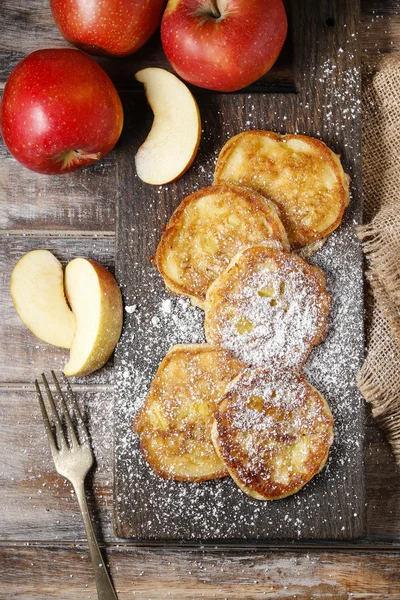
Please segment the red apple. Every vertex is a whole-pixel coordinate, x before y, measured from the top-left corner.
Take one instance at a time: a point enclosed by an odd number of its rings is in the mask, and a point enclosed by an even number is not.
[[[173,68],[184,80],[201,87],[219,91],[233,91],[243,88],[257,80],[271,68],[281,51],[287,32],[287,18],[282,0],[169,0],[162,20],[161,31],[162,44],[166,55]]]
[[[12,155],[23,165],[36,172],[48,174],[65,173],[92,163],[105,155],[113,148],[121,133],[123,122],[123,110],[117,91],[106,73],[93,59],[75,49],[48,49],[34,52],[21,61],[12,72],[6,84],[0,108],[0,128],[5,143]]]
[[[166,0],[49,0],[55,21],[65,39],[86,52],[97,55],[108,55],[122,56],[131,54],[139,49],[146,42],[159,26]]]

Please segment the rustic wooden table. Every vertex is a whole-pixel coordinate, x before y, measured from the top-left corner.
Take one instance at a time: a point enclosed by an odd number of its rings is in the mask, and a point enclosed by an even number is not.
[[[1,308],[0,341],[0,498],[0,598],[40,599],[49,598],[97,598],[80,515],[70,486],[54,472],[32,383],[35,375],[50,366],[62,368],[66,354],[49,347],[32,337],[19,320],[12,306],[8,290],[10,272],[17,259],[26,251],[39,247],[50,248],[63,262],[76,255],[93,257],[114,270],[115,190],[101,178],[102,167],[118,175],[115,163],[107,157],[101,167],[82,171],[69,178],[37,176],[18,166],[0,143],[0,298]],[[254,550],[243,545],[241,549],[155,548],[127,543],[117,539],[113,531],[112,415],[113,367],[111,363],[100,372],[75,386],[81,402],[86,407],[97,460],[97,468],[89,482],[89,498],[98,534],[102,540],[119,597],[164,598],[273,598],[288,599],[334,598],[339,600],[362,598],[400,598],[400,481],[393,457],[381,433],[369,417],[367,424],[366,464],[367,484],[367,537],[352,543],[291,544]],[[12,66],[27,53],[39,48],[65,45],[51,19],[47,0],[35,0],[25,3],[14,0],[2,0],[0,4],[0,85],[2,89]],[[395,0],[363,0],[359,33],[364,65],[368,67],[378,54],[400,49],[400,3]]]

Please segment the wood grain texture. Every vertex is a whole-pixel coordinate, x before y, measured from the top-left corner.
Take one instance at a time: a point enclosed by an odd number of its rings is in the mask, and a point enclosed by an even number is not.
[[[370,14],[379,15],[395,14],[399,14],[400,10],[399,1],[397,0],[361,0],[361,11],[362,15]]]
[[[400,597],[400,579],[397,568],[400,557],[400,553],[363,553],[337,552],[333,555],[324,551],[299,554],[295,552],[266,552],[248,553],[242,556],[231,552],[188,552],[184,553],[163,549],[157,551],[131,548],[114,548],[107,549],[107,557],[114,583],[120,600],[135,597],[150,599],[192,600],[203,598],[209,599],[250,600],[263,599],[276,600],[314,600],[322,598],[340,600],[394,600]],[[37,600],[59,598],[62,589],[62,600],[83,600],[97,597],[87,551],[82,547],[68,548],[40,547],[1,547],[0,552],[0,561],[2,565],[2,587],[0,591],[0,599]]]
[[[32,391],[1,392],[0,432],[0,503],[2,507],[0,519],[0,540],[37,540],[72,541],[85,539],[82,519],[70,483],[56,473],[47,440],[36,394]],[[77,399],[86,417],[96,459],[96,470],[87,480],[87,492],[91,513],[95,518],[96,532],[100,538],[114,539],[112,524],[112,476],[113,444],[112,425],[113,391],[78,392]]]
[[[14,390],[0,390],[0,506],[0,542],[76,542],[85,540],[84,528],[70,484],[55,472],[34,389],[32,383],[28,386],[20,386]],[[356,544],[364,548],[379,544],[400,549],[400,477],[390,450],[377,426],[369,418],[367,429],[366,449],[367,525],[366,537]],[[97,536],[109,543],[120,543],[113,530],[113,391],[109,389],[91,387],[84,392],[79,385],[76,397],[86,416],[96,459],[96,469],[88,480],[87,491],[91,511],[94,516]]]
[[[113,152],[91,167],[69,174],[57,176],[49,176],[33,173],[18,163],[8,152],[2,140],[0,146],[0,231],[6,233],[10,230],[62,231],[100,231],[109,232],[114,231],[117,169]]]
[[[400,468],[396,465],[394,457],[382,431],[378,427],[370,414],[367,419],[366,440],[366,484],[367,539],[375,543],[392,543],[395,539],[400,542]]]
[[[69,239],[34,237],[21,236],[0,236],[0,253],[1,259],[0,282],[1,313],[0,336],[0,385],[22,382],[32,382],[45,369],[52,369],[61,370],[68,359],[68,350],[54,347],[36,338],[25,326],[19,318],[14,308],[9,289],[11,272],[17,261],[28,251],[39,248],[51,250],[64,266],[73,258],[80,256],[95,259],[114,272],[114,239],[95,238],[87,239]],[[113,379],[112,358],[109,363],[98,371],[84,378],[76,379],[85,383],[104,384],[111,383]]]
[[[368,59],[371,56],[400,50],[400,8],[397,2],[388,3],[388,8],[392,10],[374,10],[362,12],[360,24],[360,41],[363,57],[363,61]],[[385,3],[380,3],[381,7]]]
[[[177,182],[158,188],[148,186],[138,179],[126,158],[134,154],[149,125],[141,116],[146,113],[145,105],[127,120],[118,155],[120,191],[117,211],[117,277],[127,284],[124,290],[126,303],[138,305],[138,318],[127,322],[116,357],[116,462],[115,473],[116,531],[119,536],[153,540],[278,539],[347,539],[363,535],[364,489],[362,437],[364,407],[355,385],[355,373],[361,365],[363,352],[362,253],[352,225],[360,220],[361,208],[360,183],[361,161],[359,111],[360,91],[359,48],[356,34],[358,15],[358,2],[320,1],[291,4],[296,94],[265,94],[198,95],[198,99],[204,126],[204,134],[194,166]],[[165,481],[154,476],[138,450],[138,439],[129,428],[140,398],[145,395],[158,364],[172,343],[200,341],[194,332],[185,331],[177,340],[175,320],[161,316],[160,305],[167,294],[149,259],[155,251],[163,226],[183,196],[211,182],[215,159],[224,142],[235,133],[254,128],[285,132],[299,132],[320,138],[341,155],[345,170],[352,176],[352,202],[341,227],[319,254],[317,260],[327,273],[340,322],[332,322],[331,337],[339,330],[354,333],[336,340],[336,355],[322,349],[315,363],[311,360],[308,372],[316,386],[325,394],[333,409],[339,434],[331,456],[331,467],[294,497],[263,505],[240,494],[230,479],[192,487]],[[352,300],[340,309],[343,291],[351,285],[353,290]],[[332,377],[333,363],[329,364],[329,355],[340,374],[331,390],[327,383]],[[135,208],[126,200],[125,189],[132,189],[137,200]],[[201,311],[189,317],[198,321],[198,331],[202,332]],[[303,33],[308,30],[307,45]],[[344,265],[341,256],[348,257]],[[132,263],[138,266],[132,273]]]

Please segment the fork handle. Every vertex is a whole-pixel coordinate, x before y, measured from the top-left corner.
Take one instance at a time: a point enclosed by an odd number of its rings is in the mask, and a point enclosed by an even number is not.
[[[87,504],[83,482],[73,484],[76,495],[82,515],[86,533],[90,555],[93,567],[99,600],[118,600],[117,596],[110,579],[97,542]]]

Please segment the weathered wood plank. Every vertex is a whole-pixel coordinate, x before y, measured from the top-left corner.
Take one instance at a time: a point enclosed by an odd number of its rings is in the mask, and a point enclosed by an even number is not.
[[[361,0],[361,9],[362,15],[367,14],[385,15],[388,14],[400,14],[399,0]]]
[[[367,539],[373,543],[391,543],[396,539],[396,543],[400,543],[400,485],[399,468],[396,464],[394,457],[382,431],[378,427],[371,416],[368,416],[366,434],[365,458],[366,470],[366,485]]]
[[[360,44],[363,57],[400,50],[400,8],[397,2],[397,10],[392,12],[383,13],[378,11],[365,12],[362,14],[359,28],[360,36]]]
[[[367,471],[369,483],[368,488],[368,527],[369,539],[393,541],[393,533],[400,523],[399,506],[400,491],[394,489],[393,482],[397,485],[398,477],[395,472],[394,462],[380,435],[374,432],[375,442],[368,445]],[[33,216],[39,219],[34,223],[32,216],[26,220],[26,205],[16,197],[11,219],[6,221],[6,227],[17,228],[34,227],[38,222],[40,228],[51,227],[55,223],[54,229],[83,229],[106,230],[114,228],[114,201],[109,201],[109,214],[104,221],[105,212],[100,210],[90,212],[90,208],[85,209],[83,201],[78,211],[69,197],[65,197],[60,191],[53,194],[53,201],[49,201],[38,194],[35,197],[38,205],[46,204],[44,211],[38,206]],[[377,0],[362,0],[363,16],[361,27],[361,46],[370,52],[379,51],[389,51],[399,46],[400,24],[396,18],[392,19],[381,18],[371,22],[370,14],[366,12],[365,7],[370,7],[379,14],[388,14],[397,17],[398,11],[397,1],[385,2]],[[15,48],[21,48],[20,30],[17,26],[17,34],[9,38],[13,40],[12,50],[6,52],[4,60],[0,62],[0,80],[4,81],[13,59]],[[48,6],[45,0],[36,1],[23,6],[19,2],[20,12],[34,10],[39,6],[43,10],[48,11]],[[33,32],[31,39],[32,47],[27,49],[26,52],[37,49],[38,35],[34,33],[38,26],[33,21],[29,26],[29,31]],[[42,46],[61,46],[65,44],[56,29],[52,29],[52,41]],[[13,185],[6,189],[8,194],[24,175],[21,167],[21,171],[12,175]],[[76,521],[76,517],[70,521],[67,539],[73,539]],[[22,189],[33,189],[30,172],[26,170],[26,181]],[[19,425],[15,432],[13,448],[23,439]],[[21,371],[26,374],[16,381],[30,381],[30,372],[27,376],[26,365],[20,364]],[[46,443],[39,435],[37,439],[43,451],[47,451]],[[34,521],[36,514],[30,515],[26,530],[32,532],[29,526]],[[8,200],[7,195],[2,196],[2,188],[0,188],[1,206]],[[43,23],[40,15],[40,39],[44,40],[42,28]],[[11,403],[16,406],[21,395],[17,394]],[[65,188],[65,178],[60,178],[59,188]],[[20,515],[15,511],[15,523],[18,529],[18,519]],[[7,9],[7,3],[3,2],[0,7],[0,11]],[[33,394],[29,401],[29,405],[36,403]],[[5,23],[4,14],[0,13],[2,23]],[[46,523],[44,517],[42,527],[46,531]],[[55,250],[59,247],[60,241],[55,242]],[[38,185],[39,192],[46,186]],[[60,507],[60,514],[65,514],[65,510]],[[43,517],[49,513],[43,508]],[[0,36],[2,45],[5,36]],[[96,205],[100,203],[101,199],[96,199]],[[369,41],[362,43],[366,36]],[[0,181],[2,186],[4,180],[1,176]],[[18,2],[13,3],[18,10]],[[1,291],[1,299],[6,297]],[[58,217],[53,215],[59,210]],[[0,284],[5,283],[2,277]],[[88,193],[88,202],[90,205],[90,198]],[[107,502],[112,503],[108,496]],[[35,17],[41,14],[39,10]],[[79,226],[83,220],[84,226]],[[10,597],[11,592],[5,597]],[[49,212],[50,218],[46,217]]]
[[[59,541],[85,539],[80,512],[70,484],[56,473],[48,444],[35,391],[0,392],[0,503],[2,507],[0,515],[0,535],[2,540],[47,540]],[[89,502],[99,536],[114,540],[112,518],[112,478],[113,444],[112,423],[113,391],[78,393],[78,400],[86,415],[96,459],[96,471],[89,477],[87,486]]]
[[[97,260],[114,272],[114,239],[110,238],[68,239],[33,237],[27,237],[21,236],[0,236],[0,253],[2,266],[0,273],[0,294],[2,309],[2,317],[0,325],[0,383],[32,382],[36,376],[44,370],[55,369],[61,370],[68,357],[68,351],[45,343],[35,337],[25,326],[19,318],[14,308],[9,291],[9,283],[12,270],[18,259],[25,253],[32,249],[43,248],[51,250],[64,265],[74,257],[81,256]],[[110,383],[113,377],[112,366],[112,359],[108,364],[100,370],[87,377],[81,379],[86,383]]]
[[[70,485],[55,473],[34,389],[30,384],[30,389],[10,391],[0,390],[0,505],[0,541],[46,541],[72,542],[85,539],[83,526]],[[400,481],[391,452],[383,437],[372,420],[368,421],[366,446],[367,494],[367,534],[365,539],[356,543],[363,545],[378,544],[400,545]],[[96,529],[99,536],[109,542],[118,541],[113,532],[113,425],[112,421],[113,395],[111,391],[97,391],[78,392],[77,397],[87,416],[89,429],[97,461],[97,466],[93,476],[89,479],[88,493],[91,509],[95,517]]]
[[[36,174],[23,167],[9,154],[2,140],[0,144],[0,230],[30,229],[55,231],[59,230],[108,231],[113,231],[115,227],[115,209],[117,168],[114,152],[92,166],[69,174],[58,176],[49,176]]]
[[[0,6],[0,14],[2,35],[1,36],[0,50],[3,52],[18,52],[22,54],[26,54],[37,49],[52,47],[64,47],[66,43],[54,22],[50,8],[50,3],[46,0],[32,0],[29,2],[18,2],[18,0],[3,0]]]
[[[112,577],[120,599],[136,597],[151,599],[189,600],[204,598],[214,598],[234,600],[278,599],[283,600],[313,600],[317,598],[326,598],[338,600],[393,600],[400,597],[400,580],[398,569],[400,554],[377,552],[373,554],[365,553],[338,552],[333,555],[326,552],[310,552],[299,554],[295,552],[268,552],[246,553],[241,556],[231,552],[218,553],[186,552],[113,547],[106,551]],[[1,547],[0,552],[0,561],[2,568],[0,597],[24,600],[41,600],[60,597],[61,589],[63,600],[88,599],[97,597],[87,551],[83,548],[25,547]]]
[[[50,540],[59,541],[84,539],[84,530],[78,507],[69,483],[56,473],[48,445],[35,392],[20,391],[16,392],[1,392],[0,397],[1,414],[0,421],[0,494],[2,509],[0,519],[1,540]],[[112,517],[113,512],[112,493],[112,468],[113,454],[112,417],[113,395],[110,391],[102,392],[78,393],[78,400],[87,416],[88,425],[96,458],[96,469],[94,475],[89,478],[87,487],[90,507],[95,517],[96,528],[100,538],[114,540]]]

